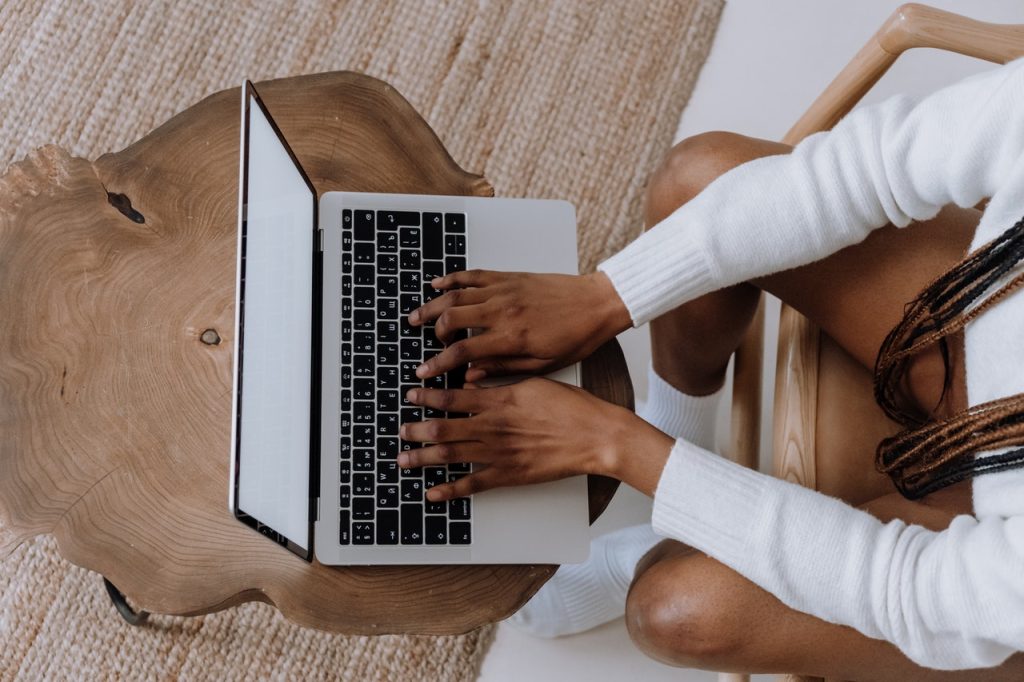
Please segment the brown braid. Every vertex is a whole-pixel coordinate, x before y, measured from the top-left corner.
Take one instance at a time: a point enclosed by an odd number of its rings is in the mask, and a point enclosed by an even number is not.
[[[1008,446],[1024,445],[1024,393],[966,408],[951,417],[938,421],[931,419],[932,411],[923,416],[901,394],[905,373],[914,355],[934,342],[939,344],[945,371],[941,402],[952,384],[947,336],[960,329],[1024,284],[1024,272],[1017,275],[969,311],[969,306],[1024,258],[1024,223],[1023,219],[929,284],[914,300],[905,306],[903,318],[888,334],[878,353],[874,374],[874,391],[876,400],[886,414],[907,428],[899,433],[881,441],[876,452],[876,467],[891,477],[901,493],[909,499],[916,499],[955,482],[984,473],[1024,466],[1024,447],[976,460],[974,452]]]

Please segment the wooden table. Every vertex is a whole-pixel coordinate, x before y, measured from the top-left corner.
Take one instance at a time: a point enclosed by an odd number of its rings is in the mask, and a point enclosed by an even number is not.
[[[202,614],[254,599],[269,602],[296,623],[344,633],[459,633],[509,616],[554,573],[554,565],[330,567],[306,563],[270,543],[234,519],[227,510],[240,93],[235,89],[211,95],[122,151],[90,162],[49,146],[10,168],[0,181],[0,349],[0,425],[0,558],[32,535],[53,534],[65,559],[106,576],[142,610],[181,615]],[[458,168],[422,117],[386,82],[343,71],[260,83],[260,91],[318,190],[493,195],[490,184]],[[632,392],[621,351],[613,340],[584,364],[583,385],[603,398],[632,408]],[[618,484],[613,479],[590,478],[591,522],[603,511]]]

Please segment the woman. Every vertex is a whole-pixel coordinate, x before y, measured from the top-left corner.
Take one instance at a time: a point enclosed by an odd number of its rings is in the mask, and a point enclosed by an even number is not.
[[[829,133],[814,135],[794,148],[724,133],[704,134],[675,146],[648,187],[646,233],[591,274],[578,277],[477,272],[457,273],[434,281],[446,293],[410,315],[412,324],[435,322],[438,335],[447,342],[462,328],[481,332],[451,345],[420,369],[423,378],[469,363],[467,382],[505,373],[541,373],[577,361],[628,326],[651,322],[653,357],[647,421],[575,389],[537,378],[508,387],[412,392],[413,402],[475,416],[403,425],[404,438],[435,444],[404,454],[403,467],[458,460],[488,463],[478,473],[429,491],[431,500],[466,495],[495,486],[531,483],[587,472],[612,475],[654,497],[653,531],[666,539],[637,560],[657,539],[645,528],[626,530],[604,547],[598,564],[558,583],[565,566],[529,605],[536,630],[558,635],[615,614],[616,587],[633,578],[624,608],[632,637],[647,653],[665,662],[724,670],[796,672],[848,679],[949,679],[949,674],[921,669],[1000,668],[976,672],[977,679],[1021,679],[1024,666],[1024,578],[1024,452],[1008,445],[973,453],[969,463],[1003,462],[988,473],[982,465],[932,478],[925,488],[904,477],[901,489],[857,507],[740,467],[710,453],[709,417],[721,392],[727,362],[754,314],[759,290],[768,291],[807,315],[869,370],[896,348],[905,304],[983,245],[1007,262],[991,291],[1021,271],[1019,251],[992,251],[998,237],[1024,238],[1024,60],[1017,60],[916,101],[904,95],[851,113]],[[1010,290],[947,340],[916,355],[906,370],[904,411],[940,420],[979,404],[1024,392],[1024,295]],[[864,452],[862,466],[871,466],[874,453]],[[983,216],[972,207],[989,199]]]

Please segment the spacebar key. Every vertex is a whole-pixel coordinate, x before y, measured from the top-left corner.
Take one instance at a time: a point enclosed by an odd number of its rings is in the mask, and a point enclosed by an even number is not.
[[[402,504],[400,508],[401,544],[423,544],[423,507],[419,504]]]

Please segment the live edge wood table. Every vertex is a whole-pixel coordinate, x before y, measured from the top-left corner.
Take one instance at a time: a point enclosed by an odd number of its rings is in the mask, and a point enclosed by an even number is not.
[[[124,150],[89,161],[48,146],[7,170],[0,186],[0,558],[29,537],[52,533],[64,558],[107,577],[140,610],[194,616],[254,600],[269,602],[297,624],[344,633],[457,634],[511,615],[554,573],[555,565],[330,567],[302,561],[233,519],[227,510],[240,96],[237,88],[211,95]],[[459,169],[421,116],[388,84],[356,73],[339,72],[264,82],[258,88],[320,193],[334,190],[491,196],[488,181]],[[583,386],[600,397],[632,408],[632,392],[621,351],[613,340],[583,364]],[[590,522],[604,510],[618,483],[612,479],[590,477]],[[126,610],[122,595],[112,588],[115,604]]]

